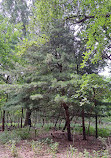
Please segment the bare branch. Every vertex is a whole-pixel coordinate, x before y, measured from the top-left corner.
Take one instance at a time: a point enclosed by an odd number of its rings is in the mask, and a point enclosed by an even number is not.
[[[76,21],[74,22],[76,23],[82,23],[89,19],[93,19],[97,16],[93,15],[95,16],[88,16],[84,15],[86,16],[80,15],[74,15],[67,17],[66,20],[76,18],[85,17],[80,20]],[[105,17],[107,18],[110,17],[111,13],[109,13],[105,15],[100,15]]]
[[[108,59],[111,60],[111,53],[110,55],[106,54],[102,54],[102,58],[104,59]]]

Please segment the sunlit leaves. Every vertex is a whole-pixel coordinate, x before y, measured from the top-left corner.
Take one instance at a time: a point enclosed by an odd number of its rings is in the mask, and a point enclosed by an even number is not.
[[[16,25],[10,24],[8,20],[9,19],[3,19],[1,16],[0,21],[0,63],[3,64],[10,63],[12,59],[15,59],[15,52],[14,52],[16,48],[16,46],[18,42],[21,35],[21,34],[20,30],[21,26],[20,24]]]
[[[89,14],[86,16],[95,16],[89,20],[86,21],[87,28],[85,32],[84,36],[86,36],[88,40],[87,45],[87,52],[84,53],[84,58],[83,62],[82,67],[84,67],[86,62],[90,56],[91,54],[92,59],[92,63],[98,62],[97,61],[102,59],[103,50],[107,47],[108,43],[109,45],[111,41],[109,38],[108,40],[108,36],[110,36],[111,24],[110,25],[111,12],[110,14],[111,6],[111,1],[106,1],[108,0],[102,1],[104,0],[100,1],[99,0],[95,1],[85,0],[87,1],[82,1],[82,9],[85,8],[87,9],[85,10],[89,10]],[[89,50],[90,48],[90,52]],[[107,29],[104,29],[105,28]]]
[[[82,77],[83,81],[82,85],[81,83],[81,88],[79,93],[81,92],[83,93],[81,93],[83,98],[86,97],[90,99],[92,98],[93,100],[94,91],[95,89],[95,94],[96,94],[95,98],[98,99],[103,99],[103,97],[105,97],[109,90],[108,87],[108,83],[105,81],[104,80],[101,76],[95,74],[91,74],[89,75],[85,75]]]
[[[45,0],[38,1],[40,0],[36,0],[34,10],[33,8],[34,18],[40,25],[41,29],[46,30],[51,27],[51,24],[52,26],[54,21],[62,18],[62,9],[60,3],[60,1],[58,0],[47,0],[43,1]]]
[[[29,97],[33,100],[36,100],[44,98],[43,97],[43,95],[39,94],[34,94],[36,95],[32,95]]]
[[[31,39],[25,38],[20,42],[22,43],[19,43],[18,47],[17,45],[17,55],[20,56],[25,53],[27,52],[28,48],[35,46],[39,48],[39,47],[43,46],[46,42],[48,42],[49,39],[48,38],[45,34],[40,35],[42,36],[36,36],[36,39],[35,40]]]
[[[68,99],[67,96],[60,96],[58,93],[55,98],[55,102],[60,103],[64,103],[62,102],[67,103]]]

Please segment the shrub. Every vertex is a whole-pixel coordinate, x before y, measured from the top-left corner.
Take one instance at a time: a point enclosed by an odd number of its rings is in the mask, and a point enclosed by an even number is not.
[[[33,151],[35,156],[40,155],[42,151],[43,147],[43,143],[39,141],[32,141],[31,143],[31,147]]]
[[[103,128],[99,128],[98,131],[98,135],[102,137],[106,137],[110,136],[111,131],[107,129]]]
[[[12,141],[11,149],[11,153],[13,157],[18,157],[18,154],[16,146],[16,142],[14,141]]]
[[[16,132],[17,136],[18,136],[23,140],[28,139],[30,136],[29,129],[27,128],[24,128],[16,130]]]
[[[54,142],[56,143],[52,143],[48,146],[50,146],[51,153],[54,155],[56,154],[58,150],[59,144],[58,142]]]
[[[49,124],[45,124],[44,126],[44,130],[47,132],[49,132],[51,128],[51,125]]]
[[[0,142],[4,144],[7,143],[12,142],[14,139],[15,142],[19,142],[21,140],[20,136],[17,135],[15,131],[10,132],[12,131],[4,131],[4,132],[0,134]]]
[[[13,141],[18,142],[21,140],[27,139],[31,136],[30,135],[28,128],[22,128],[24,129],[20,129],[11,131],[5,131],[0,134],[0,142],[4,144],[7,143],[11,142],[10,143]]]

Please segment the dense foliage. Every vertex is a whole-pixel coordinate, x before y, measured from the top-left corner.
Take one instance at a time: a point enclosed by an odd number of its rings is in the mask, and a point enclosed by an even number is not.
[[[96,138],[97,136],[97,128],[98,116],[107,116],[111,114],[111,94],[110,96],[111,79],[106,79],[99,75],[99,71],[104,68],[107,62],[111,60],[111,53],[110,55],[111,47],[110,45],[111,41],[111,25],[110,27],[111,19],[111,15],[110,13],[111,5],[110,1],[96,0],[98,1],[90,0],[82,1],[77,0],[73,1],[53,0],[37,0],[33,1],[32,5],[28,6],[26,2],[22,0],[18,1],[11,1],[4,0],[2,3],[2,10],[6,11],[1,13],[0,20],[0,88],[1,86],[0,95],[0,105],[3,112],[2,124],[5,123],[5,113],[17,116],[20,121],[21,118],[21,128],[22,126],[23,108],[26,113],[24,126],[28,125],[32,112],[39,111],[41,117],[50,119],[61,120],[65,120],[68,134],[68,139],[71,140],[70,120],[75,116],[82,117],[83,139],[86,139],[85,126],[85,117],[95,117],[96,121]],[[4,130],[4,124],[2,129]]]

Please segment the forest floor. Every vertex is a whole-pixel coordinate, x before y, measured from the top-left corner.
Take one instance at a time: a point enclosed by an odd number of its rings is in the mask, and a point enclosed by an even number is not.
[[[86,154],[87,156],[88,152],[92,155],[94,150],[97,151],[104,150],[105,148],[105,147],[99,139],[97,139],[93,136],[89,136],[88,135],[87,140],[82,140],[82,135],[74,135],[74,141],[67,141],[67,136],[65,132],[57,131],[50,131],[44,134],[40,134],[39,137],[38,135],[35,141],[40,140],[47,138],[50,140],[53,140],[53,142],[58,142],[59,144],[59,146],[57,150],[57,152],[55,155],[54,150],[52,153],[49,149],[49,145],[47,144],[39,148],[32,143],[32,140],[22,140],[18,143],[17,143],[15,147],[8,144],[9,145],[4,145],[0,144],[0,158],[13,158],[14,156],[18,158],[80,158],[85,157],[79,153],[83,153],[85,149],[86,150]],[[37,153],[36,148],[38,148],[38,152]],[[72,151],[73,152],[75,153],[73,155]],[[110,140],[111,142],[111,137]],[[72,150],[73,148],[73,151]]]

